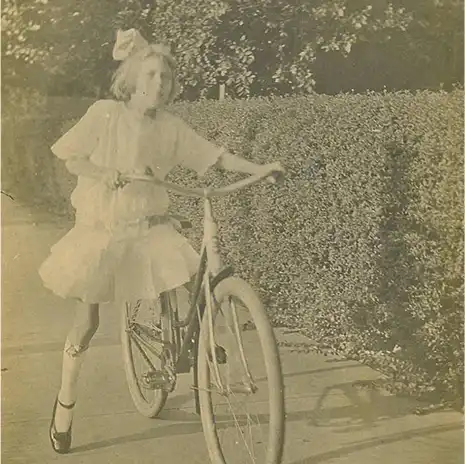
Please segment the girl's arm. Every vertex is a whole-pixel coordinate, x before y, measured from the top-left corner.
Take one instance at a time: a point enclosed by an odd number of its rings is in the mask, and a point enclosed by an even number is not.
[[[225,170],[238,172],[252,175],[260,173],[263,169],[263,165],[257,164],[240,157],[227,152],[223,153],[218,160],[217,166]]]
[[[224,149],[212,143],[197,133],[179,118],[174,118],[173,125],[177,128],[176,151],[176,156],[179,164],[185,167],[196,171],[199,176],[203,176],[209,168],[215,166],[227,170],[253,175],[264,173],[270,170],[280,171],[285,172],[279,163],[260,165],[228,152]]]
[[[269,171],[271,169],[277,171],[286,172],[279,162],[268,164],[257,164],[249,161],[236,155],[226,152],[220,156],[217,164],[221,169],[232,171],[253,175],[259,174],[265,171]]]

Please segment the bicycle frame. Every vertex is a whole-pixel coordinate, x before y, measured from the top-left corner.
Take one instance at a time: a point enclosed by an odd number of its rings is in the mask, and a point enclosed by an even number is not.
[[[217,226],[213,214],[211,201],[212,197],[226,196],[239,190],[259,182],[268,177],[272,177],[275,181],[282,176],[282,171],[271,170],[250,177],[223,188],[215,189],[186,188],[146,175],[133,175],[124,177],[128,181],[143,181],[157,184],[170,190],[174,191],[183,196],[195,197],[204,199],[204,231],[201,249],[201,260],[194,284],[194,288],[191,292],[191,304],[186,319],[178,320],[176,311],[169,307],[169,298],[174,292],[166,292],[162,297],[162,310],[168,310],[170,319],[169,340],[168,344],[173,360],[176,373],[188,373],[191,367],[189,353],[193,348],[196,356],[198,345],[198,336],[200,329],[200,325],[206,306],[212,334],[212,317],[211,298],[204,298],[212,294],[216,285],[222,280],[233,273],[233,269],[229,267],[222,269],[222,265],[218,245]],[[210,337],[210,349],[214,352],[214,339]],[[181,329],[186,329],[185,336],[181,338]],[[212,366],[217,372],[218,366],[216,361]]]
[[[263,307],[256,292],[241,278],[227,278],[233,274],[233,269],[222,265],[219,249],[218,230],[212,210],[212,197],[224,196],[258,182],[267,177],[282,173],[279,169],[261,173],[220,189],[190,189],[146,176],[132,176],[132,180],[152,182],[182,195],[202,198],[204,203],[203,237],[200,253],[200,261],[193,285],[189,287],[190,305],[187,315],[180,320],[176,299],[178,295],[177,288],[160,294],[161,312],[160,326],[149,301],[147,325],[142,316],[140,325],[136,320],[138,304],[132,310],[131,303],[127,303],[127,315],[134,314],[132,328],[130,317],[123,321],[128,335],[123,333],[125,367],[131,394],[139,412],[148,417],[155,417],[162,409],[168,396],[176,387],[177,374],[190,372],[193,366],[193,390],[196,413],[201,415],[203,429],[212,462],[225,462],[221,444],[216,421],[217,414],[213,409],[214,398],[219,398],[230,406],[236,400],[248,402],[250,396],[261,390],[260,377],[253,378],[245,354],[245,348],[254,347],[247,333],[243,336],[239,318],[243,312],[248,311],[256,325],[260,345],[264,354],[265,379],[269,378],[268,386],[262,390],[269,393],[269,422],[268,433],[262,431],[258,441],[251,436],[256,425],[261,429],[261,420],[256,413],[246,414],[245,424],[239,423],[238,417],[232,412],[236,428],[231,444],[235,454],[240,432],[249,454],[253,459],[255,443],[263,443],[266,449],[267,462],[281,462],[284,433],[284,403],[281,366],[275,338]],[[141,374],[136,372],[131,343],[133,338],[146,361]],[[153,360],[137,342],[138,337],[157,360]],[[155,390],[154,399],[145,397],[144,390]],[[147,326],[145,333],[140,329]],[[238,414],[243,413],[243,405]],[[145,306],[141,306],[143,314]]]
[[[201,257],[199,269],[196,276],[191,294],[190,308],[186,317],[180,320],[177,317],[172,320],[172,326],[174,333],[176,356],[176,363],[175,365],[177,373],[185,373],[190,371],[189,353],[191,349],[196,349],[197,336],[200,329],[200,320],[203,316],[206,305],[210,303],[204,299],[206,294],[211,294],[218,282],[233,274],[233,268],[230,266],[222,269],[221,260],[218,247],[217,226],[214,220],[210,198],[206,197],[204,201],[204,236],[201,249]],[[180,329],[187,329],[181,342]],[[171,308],[171,318],[175,316]]]

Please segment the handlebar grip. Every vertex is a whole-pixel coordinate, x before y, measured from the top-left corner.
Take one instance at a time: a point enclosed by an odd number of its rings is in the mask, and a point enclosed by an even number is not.
[[[282,171],[280,171],[276,170],[278,171],[273,171],[269,177],[272,178],[274,183],[280,183],[284,182],[285,178],[285,173]]]

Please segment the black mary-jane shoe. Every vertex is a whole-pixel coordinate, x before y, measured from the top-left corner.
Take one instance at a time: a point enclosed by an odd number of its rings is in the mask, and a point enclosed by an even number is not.
[[[61,403],[57,397],[54,404],[51,422],[49,430],[49,436],[52,447],[55,452],[61,454],[65,454],[69,452],[71,446],[72,430],[72,419],[68,431],[64,432],[57,432],[55,425],[55,417],[58,404],[59,405],[64,408],[69,410],[74,408],[75,403],[68,405]]]

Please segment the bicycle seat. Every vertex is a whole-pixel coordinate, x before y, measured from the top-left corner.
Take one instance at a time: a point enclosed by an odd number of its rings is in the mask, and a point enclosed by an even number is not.
[[[189,219],[181,215],[171,214],[169,215],[168,216],[170,221],[175,223],[175,225],[178,224],[181,229],[188,229],[192,228],[192,224]]]

